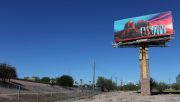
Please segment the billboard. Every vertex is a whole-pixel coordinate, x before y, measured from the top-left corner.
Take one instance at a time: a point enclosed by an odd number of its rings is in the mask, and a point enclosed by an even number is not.
[[[167,11],[169,12],[165,12],[153,14],[142,16],[130,18],[125,19],[121,20],[118,20],[114,22],[114,41],[115,43],[124,42],[139,40],[144,39],[159,38],[172,35],[174,34],[173,25],[173,20],[171,11]]]

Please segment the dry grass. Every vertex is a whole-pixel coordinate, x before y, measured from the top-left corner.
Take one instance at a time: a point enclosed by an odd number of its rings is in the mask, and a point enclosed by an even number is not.
[[[75,101],[72,102],[180,102],[180,94],[163,94],[159,95],[147,96],[142,96],[138,93],[132,92],[111,92],[107,93],[104,93],[96,96],[92,99],[91,100],[87,99],[86,99]]]
[[[52,94],[44,94],[40,93],[42,94],[20,94],[19,100],[20,98],[19,102],[53,102],[59,100],[63,100],[67,98],[68,96],[65,94],[60,93]],[[0,98],[0,102],[17,102],[18,100],[18,99],[17,95],[8,95],[10,96],[3,97],[1,96]]]
[[[19,102],[50,102],[66,100],[72,100],[85,99],[87,97],[92,96],[93,92],[89,90],[85,90],[83,91],[77,88],[67,87],[53,86],[53,87],[47,84],[38,83],[32,82],[28,82],[20,80],[12,80],[13,82],[21,84],[27,90],[21,90],[20,93],[19,98]],[[5,88],[1,87],[0,88],[0,102],[18,102],[18,89]]]

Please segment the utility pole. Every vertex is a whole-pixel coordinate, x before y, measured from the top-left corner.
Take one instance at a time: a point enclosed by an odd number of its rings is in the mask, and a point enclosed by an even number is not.
[[[118,86],[117,77],[115,77],[116,85],[117,86]]]
[[[120,85],[121,83],[120,87],[121,85],[121,89],[122,91],[123,84],[122,79]]]
[[[93,67],[93,91],[95,88],[95,69],[96,65],[95,67],[95,62],[94,60]]]
[[[169,86],[171,83],[171,81],[169,77]]]

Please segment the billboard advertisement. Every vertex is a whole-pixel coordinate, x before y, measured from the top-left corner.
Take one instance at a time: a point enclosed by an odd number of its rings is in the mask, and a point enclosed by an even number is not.
[[[114,23],[114,42],[116,43],[121,42],[132,41],[142,39],[147,39],[164,36],[168,36],[174,34],[173,25],[173,20],[171,11],[167,11],[169,12],[165,12],[153,14],[142,16],[130,18],[125,19],[116,21]]]

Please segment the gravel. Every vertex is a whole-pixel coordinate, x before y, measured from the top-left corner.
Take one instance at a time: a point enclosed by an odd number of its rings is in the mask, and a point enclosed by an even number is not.
[[[159,95],[145,96],[141,96],[141,94],[133,92],[105,92],[107,93],[103,93],[95,96],[95,97],[88,99],[84,99],[76,101],[73,102],[180,102],[180,94],[163,94]]]

